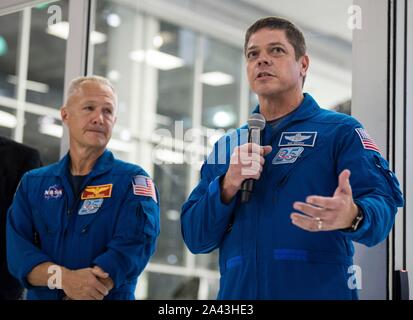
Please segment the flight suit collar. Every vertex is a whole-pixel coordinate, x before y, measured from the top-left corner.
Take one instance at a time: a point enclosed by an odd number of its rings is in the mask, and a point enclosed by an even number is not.
[[[114,159],[113,153],[106,149],[102,155],[98,158],[92,170],[87,176],[96,176],[104,173],[108,171],[113,167]],[[57,164],[54,171],[54,175],[57,176],[63,177],[68,174],[70,157],[69,151]]]
[[[317,103],[310,94],[306,93],[304,93],[304,98],[298,108],[288,116],[286,118],[289,122],[297,120],[303,120],[310,117],[314,115],[318,112],[320,108]],[[258,104],[255,109],[254,108],[253,113],[260,113],[260,107]]]

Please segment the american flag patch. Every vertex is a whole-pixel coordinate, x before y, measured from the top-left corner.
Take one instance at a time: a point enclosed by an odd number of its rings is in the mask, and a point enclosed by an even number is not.
[[[142,196],[148,196],[152,198],[156,203],[157,201],[155,187],[152,180],[151,179],[147,177],[142,175],[137,175],[139,176],[135,176],[132,180],[133,188],[133,192],[135,195]]]
[[[357,133],[358,134],[364,148],[365,149],[371,150],[380,153],[380,149],[379,148],[374,141],[370,136],[365,129],[361,128],[357,128],[355,129]]]

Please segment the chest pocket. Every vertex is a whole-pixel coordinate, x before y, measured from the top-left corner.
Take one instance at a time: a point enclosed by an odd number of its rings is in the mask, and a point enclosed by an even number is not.
[[[289,176],[300,166],[308,164],[310,160],[314,164],[320,163],[320,153],[325,157],[329,156],[327,152],[323,151],[326,147],[326,140],[318,134],[314,147],[306,146],[283,146],[279,147],[278,143],[281,137],[277,137],[273,146],[273,150],[266,158],[266,162],[264,170],[264,174],[269,177],[270,177],[272,185],[281,186],[287,181]],[[311,170],[310,166],[307,170]]]
[[[65,214],[64,205],[65,200],[63,197],[59,199],[45,200],[43,199],[37,203],[41,204],[33,207],[33,218],[37,233],[38,232],[41,234],[52,235],[57,233],[61,229],[63,221],[63,215]]]
[[[117,210],[117,202],[113,199],[114,198],[113,194],[111,198],[104,198],[89,200],[81,200],[78,210],[74,213],[76,216],[76,222],[75,231],[78,233],[84,234],[88,232],[92,225],[100,222],[98,221],[104,220],[106,225],[107,223],[109,228],[114,224],[110,222],[115,218]],[[110,217],[112,214],[112,218]]]

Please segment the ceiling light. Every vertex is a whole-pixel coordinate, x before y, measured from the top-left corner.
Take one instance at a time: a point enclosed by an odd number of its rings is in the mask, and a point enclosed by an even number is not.
[[[158,35],[153,38],[153,44],[155,48],[160,48],[164,43],[163,37],[160,35]]]
[[[110,70],[107,74],[107,78],[113,82],[115,82],[119,81],[120,77],[120,72],[116,70]]]
[[[28,80],[26,80],[26,89],[29,90],[38,92],[43,93],[48,93],[49,91],[49,85],[39,82]],[[7,81],[12,84],[17,85],[18,81],[18,79],[17,77],[13,75],[9,75],[7,78]]]
[[[147,64],[164,71],[182,67],[184,63],[183,59],[177,57],[166,53],[155,50],[146,50],[148,51],[140,50],[136,50],[129,53],[129,58],[137,62],[146,62]]]
[[[17,117],[7,112],[0,110],[0,126],[10,128],[15,128],[17,124]]]
[[[131,140],[131,134],[129,130],[125,129],[123,129],[120,134],[120,138],[122,141],[126,141],[127,142]]]
[[[231,75],[217,71],[213,72],[210,72],[202,74],[200,78],[200,81],[205,84],[212,86],[221,86],[231,84],[234,82],[234,78]]]
[[[46,32],[51,35],[67,40],[69,35],[69,23],[65,21],[61,22],[54,24],[47,27]],[[107,37],[106,35],[100,32],[96,31],[92,31],[91,34],[90,38],[91,44],[98,44],[102,43],[106,41]]]
[[[226,111],[219,111],[215,113],[212,120],[215,126],[218,127],[224,128],[229,126],[233,124],[235,120],[235,118],[233,114]]]
[[[108,25],[115,28],[120,26],[121,22],[121,19],[119,15],[115,13],[111,13],[106,17],[106,21]]]
[[[45,123],[41,123],[39,129],[40,133],[58,138],[62,138],[63,134],[63,129],[62,125],[60,125],[53,123],[49,123],[43,122]]]

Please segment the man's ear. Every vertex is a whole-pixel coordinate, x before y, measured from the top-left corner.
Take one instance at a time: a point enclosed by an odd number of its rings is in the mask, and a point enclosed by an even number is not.
[[[60,110],[60,111],[62,122],[66,124],[67,122],[68,115],[67,108],[66,106],[62,106]]]
[[[302,77],[305,77],[307,75],[307,71],[309,67],[309,56],[306,54],[304,54],[300,59],[301,67],[300,65],[301,69],[300,72]]]

